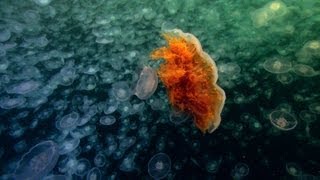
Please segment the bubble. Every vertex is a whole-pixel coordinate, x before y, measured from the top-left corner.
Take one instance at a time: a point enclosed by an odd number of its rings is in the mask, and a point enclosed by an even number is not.
[[[10,96],[3,96],[5,97],[0,97],[0,107],[4,109],[11,109],[15,108],[20,107],[25,104],[26,100],[24,97],[20,96],[8,97]]]
[[[83,159],[78,160],[78,162],[76,166],[76,169],[75,174],[79,176],[83,176],[87,174],[90,169],[91,165],[89,161],[87,159],[83,158]]]
[[[273,111],[269,116],[270,121],[272,125],[281,130],[286,131],[291,130],[295,128],[298,122],[297,122],[296,118],[287,112],[279,110],[275,110],[277,111]]]
[[[37,81],[31,80],[27,80],[29,81],[23,81],[12,85],[6,88],[6,92],[10,94],[26,94],[36,90],[40,87],[41,83]]]
[[[315,76],[319,74],[319,72],[313,71],[315,70],[311,67],[307,65],[301,64],[297,64],[293,66],[293,72],[299,76],[306,77],[311,77]]]
[[[147,67],[145,66],[142,71],[141,70],[140,76],[135,88],[135,94],[139,99],[143,100],[147,99],[151,96],[152,96],[155,91],[157,88],[158,82],[158,78],[156,72],[151,67]]]
[[[108,125],[112,125],[116,122],[116,118],[114,116],[110,115],[106,116],[102,116],[99,121],[101,123],[99,124],[110,126]]]
[[[247,164],[243,163],[237,163],[231,173],[231,176],[235,179],[240,179],[248,175],[249,173],[249,168]]]
[[[118,82],[117,82],[112,85],[112,93],[115,98],[117,99],[115,100],[121,101],[125,101],[129,100],[132,94],[132,92],[127,83],[128,82],[122,81]]]
[[[66,138],[59,146],[58,150],[60,155],[68,154],[68,153],[73,151],[74,150],[78,147],[80,143],[80,139],[74,138]]]
[[[58,160],[59,156],[57,146],[53,141],[44,141],[34,146],[25,154],[22,157],[18,164],[18,166],[15,171],[14,176],[15,179],[41,179],[47,175],[55,166]]]
[[[64,116],[59,120],[56,123],[56,128],[60,130],[71,130],[75,128],[76,128],[79,118],[79,113],[75,112],[72,112]]]
[[[320,103],[316,102],[309,105],[309,110],[314,113],[319,114],[320,114]]]
[[[298,176],[302,175],[302,171],[298,164],[292,162],[288,162],[287,164],[286,162],[286,169],[287,173],[293,176]]]
[[[275,57],[273,58],[268,59],[264,62],[263,66],[266,71],[277,74],[281,73],[285,73],[289,71],[291,68],[291,62],[285,59],[279,57]]]
[[[89,171],[87,175],[86,180],[101,180],[102,175],[101,174],[101,170],[100,172],[99,168],[95,167],[93,168]]]
[[[151,158],[148,163],[148,172],[151,177],[155,179],[161,179],[165,178],[168,174],[171,168],[171,161],[168,155],[164,153],[158,153]]]
[[[99,153],[95,156],[94,160],[94,164],[98,167],[103,167],[106,163],[106,159],[105,155],[101,154],[103,153]]]

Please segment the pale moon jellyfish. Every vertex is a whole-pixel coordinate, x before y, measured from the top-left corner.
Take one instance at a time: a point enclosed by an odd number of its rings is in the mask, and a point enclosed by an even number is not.
[[[286,131],[291,130],[295,128],[298,122],[297,121],[295,117],[287,112],[279,110],[274,110],[269,116],[270,121],[273,126],[281,130]]]
[[[56,128],[60,130],[71,130],[77,127],[78,122],[79,118],[79,113],[75,112],[71,112],[71,113],[64,116],[60,119],[61,120],[56,121]]]
[[[158,83],[158,79],[156,71],[150,67],[144,67],[141,73],[140,72],[140,76],[135,88],[135,94],[139,99],[143,100],[147,99],[151,96],[152,96],[156,89],[157,89]]]
[[[52,0],[33,0],[37,5],[42,6],[46,6],[50,4]]]
[[[306,77],[312,77],[320,74],[319,72],[317,72],[310,66],[302,64],[297,64],[293,66],[293,72],[299,76]]]
[[[68,177],[64,175],[48,175],[50,176],[46,176],[43,180],[68,180]]]
[[[287,85],[291,83],[291,81],[292,83],[294,79],[293,75],[292,75],[289,73],[281,73],[283,74],[278,74],[277,76],[277,80],[283,84],[283,85]]]
[[[249,168],[247,164],[243,163],[237,163],[234,168],[231,172],[231,177],[232,175],[233,179],[239,180],[243,178],[249,174]]]
[[[175,110],[171,111],[169,115],[169,119],[172,123],[177,124],[177,125],[182,123],[188,120],[191,120],[191,116],[190,116],[187,114],[181,111],[180,111]]]
[[[27,99],[21,96],[17,96],[15,97],[3,96],[5,97],[0,97],[0,107],[4,109],[11,109],[23,106],[25,104],[26,100]]]
[[[117,100],[123,102],[129,100],[132,94],[132,91],[129,86],[127,82],[123,81],[119,81],[121,82],[117,82],[113,84],[112,85],[112,91],[111,91],[113,95],[116,99]]]
[[[148,163],[148,172],[151,177],[155,179],[162,179],[166,177],[169,172],[171,168],[171,161],[168,155],[164,153],[158,153],[151,158]]]
[[[126,172],[130,172],[136,169],[135,165],[136,167],[136,165],[134,161],[136,156],[136,154],[132,153],[128,154],[125,158],[124,156],[123,160],[120,165],[119,169],[122,171]]]
[[[93,168],[89,171],[87,175],[86,180],[101,180],[102,175],[101,174],[101,170],[100,172],[99,168],[95,167]]]
[[[318,102],[316,102],[309,105],[309,110],[314,113],[319,114],[320,114],[320,103]]]
[[[87,174],[87,173],[90,169],[91,165],[89,161],[90,160],[88,160],[84,158],[79,160],[78,161],[76,167],[76,169],[75,174],[79,176],[83,176]]]
[[[291,68],[291,62],[285,59],[279,57],[275,57],[273,58],[267,59],[263,64],[264,69],[269,72],[277,74],[281,73],[285,73],[289,71]]]
[[[116,122],[116,118],[115,117],[111,115],[106,115],[108,116],[102,116],[99,121],[100,123],[100,124],[108,126],[112,125]]]
[[[41,179],[47,175],[55,166],[59,157],[57,144],[52,141],[48,140],[50,141],[45,141],[38,144],[34,146],[25,154],[22,157],[18,164],[18,166],[15,171],[13,175],[14,179],[22,179],[26,180],[37,179]]]
[[[100,153],[99,153],[95,156],[94,160],[94,164],[98,167],[103,167],[106,163],[106,158],[104,154]]]
[[[302,174],[302,170],[298,164],[291,162],[287,163],[286,164],[286,169],[287,173],[293,176],[300,176]]]
[[[216,173],[219,169],[222,159],[221,157],[217,159],[210,160],[207,162],[206,167],[207,172],[212,173]]]
[[[66,138],[59,146],[58,150],[60,155],[63,155],[68,153],[72,151],[78,147],[80,143],[80,140],[77,138]]]
[[[25,81],[14,84],[6,88],[6,92],[10,94],[26,94],[36,90],[40,87],[41,83],[33,80],[27,80],[29,81]]]

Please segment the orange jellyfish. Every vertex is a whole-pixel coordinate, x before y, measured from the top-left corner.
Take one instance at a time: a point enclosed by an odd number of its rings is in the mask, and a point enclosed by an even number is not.
[[[167,46],[156,49],[151,53],[151,59],[164,59],[164,63],[161,64],[158,70],[158,74],[165,87],[166,87],[170,102],[173,108],[183,111],[193,116],[194,124],[204,133],[208,132],[211,133],[219,126],[221,119],[221,112],[223,108],[225,100],[225,92],[216,84],[218,77],[217,67],[215,63],[206,52],[203,51],[200,42],[193,34],[185,33],[178,29],[175,29],[164,33],[163,36],[167,42]]]

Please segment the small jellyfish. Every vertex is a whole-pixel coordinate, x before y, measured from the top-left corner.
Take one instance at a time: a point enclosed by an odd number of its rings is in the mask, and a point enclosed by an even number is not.
[[[86,180],[101,180],[101,176],[102,177],[100,169],[96,167],[93,167],[95,168],[90,169],[87,175]]]
[[[295,128],[298,122],[297,121],[295,117],[287,112],[279,110],[274,110],[269,116],[270,121],[272,125],[281,130],[286,131],[291,130]]]
[[[115,117],[111,115],[106,115],[108,116],[102,116],[99,121],[100,123],[100,124],[109,126],[114,124],[116,122],[116,118]]]
[[[206,168],[207,172],[212,173],[216,173],[219,169],[220,163],[221,165],[222,158],[218,158],[220,159],[212,160],[208,161],[206,165]]]
[[[310,66],[302,64],[297,64],[293,66],[293,72],[299,76],[306,77],[312,77],[320,74],[319,72],[317,72]]]
[[[21,96],[10,97],[8,96],[3,96],[5,97],[0,97],[0,107],[4,109],[11,109],[23,106],[25,104],[26,100],[27,99]]]
[[[52,141],[48,140],[50,141],[45,141],[38,144],[34,146],[25,154],[24,154],[19,162],[17,167],[14,173],[14,179],[41,179],[47,175],[55,166],[59,157],[57,144]]]
[[[288,162],[287,164],[286,162],[286,169],[287,173],[293,176],[298,176],[302,175],[302,170],[298,164],[292,162]]]
[[[37,5],[42,6],[46,6],[50,4],[52,0],[33,0]]]
[[[289,73],[280,73],[282,74],[277,74],[277,80],[283,84],[283,85],[287,85],[291,83],[291,81],[292,83],[294,79],[293,75],[292,75]]]
[[[6,28],[0,27],[0,43],[3,42],[4,42],[10,39],[11,35],[11,31],[10,30]]]
[[[231,173],[231,175],[233,178],[234,179],[238,180],[243,178],[249,174],[249,168],[247,164],[243,163],[237,163]]]
[[[120,165],[119,169],[122,171],[126,172],[130,172],[136,169],[135,165],[136,167],[136,165],[134,161],[136,156],[136,154],[132,153],[129,154],[123,158],[123,159]]]
[[[104,154],[100,153],[99,153],[95,156],[94,160],[94,164],[98,167],[103,167],[106,163],[106,158]]]
[[[78,160],[76,167],[76,169],[75,174],[79,176],[83,176],[87,174],[90,169],[91,165],[89,161],[87,159],[83,158],[83,159]]]
[[[68,180],[68,177],[64,175],[48,175],[50,176],[46,176],[43,180]]]
[[[168,155],[164,153],[158,153],[151,158],[148,163],[148,172],[151,177],[155,179],[161,179],[165,178],[168,174],[171,168],[171,161]]]
[[[318,102],[316,102],[309,105],[309,110],[314,113],[319,114],[320,114],[320,103]]]
[[[155,91],[157,88],[158,82],[158,78],[155,70],[154,70],[150,67],[144,67],[141,73],[140,72],[140,76],[135,88],[135,93],[134,93],[139,99],[143,100],[147,99],[151,96],[152,96]]]
[[[285,73],[289,71],[291,68],[291,62],[285,59],[279,57],[275,57],[273,58],[267,59],[263,64],[264,69],[269,72],[277,74],[281,73]]]
[[[190,116],[186,113],[181,111],[173,110],[172,110],[169,115],[169,119],[172,123],[177,124],[177,125],[182,123],[188,120],[191,120],[191,116]]]
[[[118,106],[119,103],[115,100],[115,99],[111,98],[107,100],[105,105],[104,112],[106,115],[111,114],[117,110]]]
[[[33,80],[27,80],[29,81],[25,81],[14,84],[6,88],[6,92],[10,94],[26,94],[36,90],[40,87],[41,83]]]
[[[112,91],[111,91],[113,95],[116,99],[117,100],[123,102],[129,100],[132,94],[132,92],[127,82],[123,81],[119,81],[121,82],[117,82],[112,85]]]
[[[56,123],[56,128],[60,130],[71,130],[77,127],[77,125],[79,117],[79,113],[75,112],[72,112],[64,116],[59,120]]]
[[[80,140],[76,138],[66,138],[59,146],[58,150],[60,155],[63,155],[73,151],[75,149],[79,146],[80,142]]]

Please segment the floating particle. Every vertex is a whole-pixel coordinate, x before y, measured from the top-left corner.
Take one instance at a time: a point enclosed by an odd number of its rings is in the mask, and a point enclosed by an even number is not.
[[[193,116],[195,124],[203,133],[207,132],[211,133],[219,126],[221,119],[220,115],[225,102],[225,92],[216,84],[218,77],[218,73],[215,63],[208,54],[204,52],[198,39],[191,34],[182,32],[181,30],[175,29],[174,30],[165,32],[163,35],[167,42],[167,46],[159,48],[151,53],[151,59],[158,59],[162,58],[166,61],[162,64],[161,63],[158,73],[161,80],[167,89],[170,102],[173,107],[179,110],[187,113]]]

